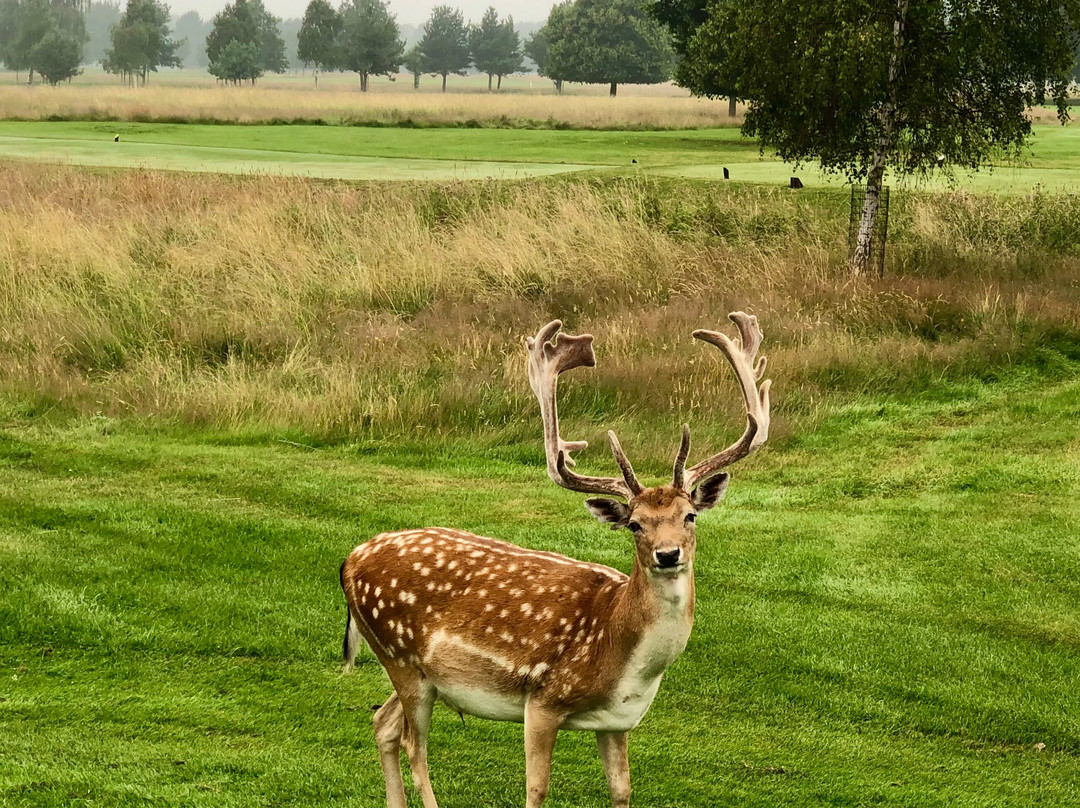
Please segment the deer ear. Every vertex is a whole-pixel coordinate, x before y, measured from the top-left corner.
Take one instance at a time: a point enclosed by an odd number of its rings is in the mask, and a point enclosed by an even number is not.
[[[692,504],[697,511],[707,510],[717,504],[725,493],[730,477],[728,473],[721,473],[704,481],[694,489],[691,496]]]
[[[627,505],[614,499],[602,498],[590,498],[585,501],[585,507],[602,523],[612,523],[612,529],[623,527],[629,522],[630,509]]]

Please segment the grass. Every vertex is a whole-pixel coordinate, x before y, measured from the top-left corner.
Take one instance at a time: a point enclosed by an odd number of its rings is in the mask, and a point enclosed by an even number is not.
[[[637,807],[666,808],[725,805],[1074,806],[1080,799],[1079,592],[1080,202],[1075,195],[915,193],[896,196],[886,278],[850,278],[846,263],[845,191],[705,183],[669,178],[566,177],[550,181],[366,184],[136,171],[115,173],[0,161],[0,806],[378,805],[383,797],[367,708],[389,694],[384,674],[369,660],[350,678],[337,673],[342,613],[336,566],[352,546],[378,530],[442,523],[626,568],[630,539],[591,522],[577,497],[545,479],[535,404],[527,387],[521,338],[552,316],[597,336],[598,367],[564,381],[561,404],[566,435],[593,441],[580,470],[611,473],[600,436],[614,426],[644,479],[667,474],[680,422],[693,424],[696,455],[733,438],[741,423],[733,384],[718,358],[688,337],[739,307],[761,316],[775,392],[771,446],[736,469],[728,502],[701,520],[696,632],[630,747]],[[443,807],[522,804],[521,728],[439,714],[432,743],[433,779]],[[567,733],[557,747],[552,807],[608,804],[591,738]]]
[[[111,122],[0,122],[0,156],[101,166],[158,168],[239,173],[258,172],[345,179],[432,179],[525,176],[591,169],[624,174],[647,172],[694,179],[718,179],[726,166],[735,181],[787,184],[790,175],[798,173],[809,186],[842,186],[843,177],[823,175],[812,166],[800,168],[760,155],[757,142],[742,137],[735,128],[673,131],[573,131],[494,129],[408,129],[369,127],[158,124]],[[1052,190],[1071,188],[1080,163],[1077,128],[1039,127],[1024,162],[974,174],[935,175],[924,186],[1024,193],[1037,186]]]
[[[1076,726],[1080,593],[1074,572],[1080,555],[1076,429],[1080,384],[1034,376],[1008,382],[966,385],[939,399],[869,393],[739,467],[728,501],[700,527],[698,620],[689,647],[668,674],[656,704],[631,741],[631,768],[637,806],[793,805],[1070,806],[1080,800],[1080,739]],[[99,418],[7,420],[0,439],[0,728],[6,743],[0,766],[0,802],[14,806],[91,805],[378,805],[382,787],[367,710],[389,693],[385,676],[370,659],[348,678],[337,673],[342,611],[335,566],[353,545],[377,530],[447,523],[625,568],[632,554],[628,538],[591,522],[575,496],[546,481],[537,440],[483,451],[463,440],[434,453],[420,445],[299,445],[276,433],[179,433]],[[524,790],[520,727],[458,718],[440,708],[432,738],[432,771],[441,806],[520,805]],[[559,739],[551,806],[606,806],[604,781],[590,736],[571,732]],[[776,363],[777,380],[792,369]]]
[[[602,434],[597,424],[633,406],[674,434],[681,419],[694,419],[713,394],[718,366],[687,335],[736,308],[749,308],[768,321],[774,359],[790,370],[779,383],[784,417],[812,417],[823,396],[922,389],[976,374],[985,378],[1073,355],[1080,327],[1077,199],[1069,196],[914,195],[896,203],[888,277],[851,281],[846,264],[847,196],[828,189],[799,194],[777,189],[630,180],[457,184],[348,185],[279,178],[232,178],[140,172],[91,174],[73,169],[12,164],[0,166],[0,383],[26,410],[98,413],[231,428],[255,424],[306,431],[320,437],[491,434],[513,439],[532,429],[533,411],[520,353],[520,338],[554,316],[598,335],[600,367],[573,386],[590,440]],[[730,409],[705,425],[719,440],[736,410]],[[645,437],[667,452],[667,437]]]
[[[554,95],[551,82],[532,76],[506,81],[503,93],[486,93],[486,76],[481,84],[476,77],[450,78],[447,94],[438,93],[435,81],[423,80],[420,92],[412,89],[412,77],[401,76],[394,84],[374,79],[370,93],[359,93],[353,78],[338,75],[321,78],[321,88],[316,92],[310,77],[269,77],[254,88],[219,88],[208,74],[185,70],[177,76],[162,74],[151,87],[134,89],[117,86],[115,79],[91,70],[68,85],[53,88],[16,86],[13,75],[0,73],[0,119],[37,120],[238,123],[267,123],[294,122],[432,127],[565,128],[629,130],[713,127],[731,124],[725,100],[694,99],[685,91],[670,85],[621,87],[618,98],[607,98],[607,86],[570,86],[562,97]]]

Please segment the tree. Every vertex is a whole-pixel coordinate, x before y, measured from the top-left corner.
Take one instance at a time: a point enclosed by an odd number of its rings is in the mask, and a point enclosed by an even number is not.
[[[413,77],[414,85],[414,89],[419,89],[420,85],[420,78],[423,72],[423,56],[419,49],[419,45],[414,45],[410,50],[406,52],[403,58],[403,64],[405,68]]]
[[[318,70],[329,68],[337,63],[336,51],[337,43],[342,27],[342,15],[325,0],[311,0],[305,12],[298,36],[298,55],[301,62],[312,65],[314,70],[315,86],[318,87]]]
[[[404,47],[396,21],[383,0],[352,0],[342,11],[343,25],[339,44],[340,64],[344,69],[360,74],[361,91],[367,92],[369,76],[396,73],[402,63]]]
[[[236,0],[214,17],[213,27],[206,41],[206,50],[210,63],[211,74],[223,79],[227,72],[229,81],[237,82],[236,71],[245,72],[242,78],[254,82],[265,72],[284,72],[288,67],[284,43],[278,30],[279,19],[268,13],[261,0]],[[231,41],[237,41],[244,49],[235,49],[230,53],[228,66],[214,67]],[[250,52],[247,46],[254,46],[257,65],[252,69],[246,64]]]
[[[180,43],[179,53],[184,66],[205,68],[208,64],[206,52],[206,40],[211,28],[210,22],[203,20],[197,12],[189,11],[172,21],[174,35]]]
[[[178,52],[180,44],[170,38],[168,7],[158,0],[129,0],[119,24],[113,26],[110,31],[112,45],[106,52],[102,65],[107,72],[119,74],[132,83],[137,78],[145,86],[149,72],[156,72],[159,67],[178,67],[182,64]]]
[[[228,44],[234,40],[243,45],[255,44],[257,53],[258,25],[248,0],[235,0],[214,17],[213,26],[206,39],[206,53],[211,66],[218,61]],[[211,70],[211,74],[218,75]]]
[[[423,35],[419,43],[419,48],[423,56],[424,71],[434,75],[442,75],[442,91],[445,92],[447,76],[451,73],[464,76],[471,64],[468,41],[468,31],[461,11],[446,5],[435,6],[423,30]]]
[[[260,65],[264,72],[284,73],[288,68],[288,62],[284,40],[279,29],[281,20],[269,13],[261,0],[248,0],[256,23]]]
[[[210,73],[219,79],[235,85],[243,81],[250,81],[254,83],[264,72],[261,64],[258,43],[254,41],[244,43],[236,39],[231,39],[209,64],[208,69]]]
[[[501,22],[494,7],[489,7],[483,16],[480,24],[471,26],[469,30],[469,47],[472,61],[478,71],[487,74],[489,93],[492,88],[492,78],[498,76],[498,89],[501,89],[502,76],[522,70],[523,62],[520,39],[515,29],[512,16]]]
[[[1053,98],[1062,121],[1066,120],[1068,80],[1080,30],[1080,3],[1075,0],[1010,0],[911,2],[904,0],[741,0],[737,3],[713,2],[684,39],[683,59],[700,63],[679,73],[693,92],[708,96],[713,89],[705,78],[717,71],[737,76],[738,95],[750,100],[743,131],[787,161],[818,160],[825,171],[844,174],[851,182],[865,181],[867,189],[851,265],[856,273],[867,269],[885,168],[903,175],[923,176],[940,164],[976,169],[1002,154],[1018,155],[1031,130],[1026,109]]]
[[[92,64],[99,63],[104,59],[105,53],[111,43],[110,28],[121,21],[123,13],[120,5],[107,2],[93,2],[87,9],[85,17],[88,40],[83,57],[85,63]]]
[[[538,75],[550,78],[554,82],[556,93],[561,94],[563,87],[563,78],[548,73],[548,31],[559,26],[561,15],[565,12],[566,4],[553,6],[548,21],[542,27],[534,32],[525,43],[524,49],[525,53],[536,65]]]
[[[7,68],[19,71],[26,65],[20,64],[15,52],[15,45],[20,12],[18,0],[0,0],[0,60]]]
[[[701,88],[700,94],[713,98],[728,97],[728,117],[735,117],[737,110],[737,77],[732,73],[733,65],[724,52],[724,40],[716,37],[705,37],[699,40],[693,40],[693,36],[708,15],[710,4],[717,0],[655,0],[650,10],[654,16],[669,27],[672,32],[676,52],[682,56],[686,55],[691,46],[697,49],[699,58],[692,59],[682,58],[677,61],[674,78],[680,86]],[[734,0],[720,0],[729,4]]]
[[[568,81],[609,84],[611,96],[616,96],[619,83],[659,83],[669,79],[674,65],[674,54],[667,29],[647,14],[643,0],[573,0],[561,7],[557,17],[554,8],[545,29],[548,41],[546,70]]]
[[[79,66],[82,50],[82,43],[75,36],[56,27],[35,44],[30,53],[30,65],[35,68],[49,84],[54,85],[71,78],[81,73]]]

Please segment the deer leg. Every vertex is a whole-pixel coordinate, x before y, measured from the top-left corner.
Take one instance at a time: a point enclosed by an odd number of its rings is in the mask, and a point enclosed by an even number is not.
[[[629,808],[630,784],[628,758],[628,736],[626,732],[597,732],[596,736],[598,748],[610,790],[613,808]]]
[[[387,800],[387,808],[407,808],[400,762],[400,751],[404,726],[404,711],[396,692],[377,710],[373,718],[376,740],[385,781]]]
[[[421,679],[416,688],[410,689],[402,699],[405,718],[402,740],[412,771],[414,784],[420,793],[424,808],[438,808],[429,777],[427,754],[427,742],[435,696],[435,689],[429,682]]]
[[[524,722],[527,792],[526,808],[540,808],[546,798],[549,786],[553,752],[558,731],[564,716],[545,707],[530,699],[526,704]]]

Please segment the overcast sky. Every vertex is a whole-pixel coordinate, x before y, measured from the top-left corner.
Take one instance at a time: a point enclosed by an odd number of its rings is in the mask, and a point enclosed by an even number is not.
[[[422,24],[428,17],[433,6],[444,3],[460,8],[467,19],[478,20],[489,5],[494,5],[501,17],[510,13],[517,22],[537,22],[546,20],[549,11],[555,0],[390,0],[390,10],[397,16],[398,22],[414,25]],[[169,4],[172,14],[177,16],[194,9],[205,19],[210,19],[231,0],[171,0]],[[309,0],[264,0],[266,7],[274,14],[282,18],[296,17],[301,19]],[[333,5],[341,5],[337,0],[330,0]]]

